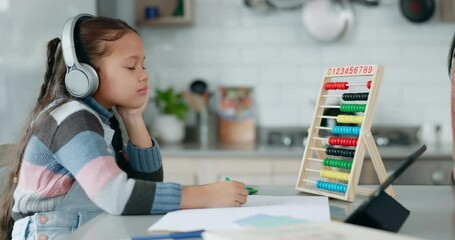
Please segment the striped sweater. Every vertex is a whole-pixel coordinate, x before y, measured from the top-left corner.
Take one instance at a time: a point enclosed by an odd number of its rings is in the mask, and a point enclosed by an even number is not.
[[[181,199],[181,185],[174,183],[163,183],[161,159],[158,145],[155,140],[153,148],[140,148],[128,143],[127,147],[128,161],[116,159],[111,143],[114,132],[109,126],[109,119],[113,116],[112,112],[105,109],[90,96],[82,102],[72,100],[62,104],[49,113],[44,112],[38,119],[33,133],[28,142],[24,152],[18,185],[14,194],[13,218],[17,219],[22,216],[40,212],[53,211],[63,199],[75,181],[79,182],[89,198],[98,206],[108,213],[116,215],[151,214],[165,213],[179,208]]]

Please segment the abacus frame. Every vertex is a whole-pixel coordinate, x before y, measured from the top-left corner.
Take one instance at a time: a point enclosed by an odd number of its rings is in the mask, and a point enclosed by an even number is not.
[[[352,202],[354,201],[356,194],[368,196],[375,190],[367,187],[359,187],[358,184],[365,155],[367,149],[370,157],[379,180],[382,184],[386,180],[387,176],[386,170],[371,132],[372,119],[378,93],[383,73],[383,65],[359,65],[357,66],[331,67],[325,69],[312,123],[308,131],[308,141],[305,148],[295,189],[299,191],[320,195]],[[324,88],[325,83],[331,82],[332,78],[344,78],[346,77],[371,77],[371,84],[362,123],[360,127],[360,132],[352,163],[349,180],[347,184],[347,189],[345,193],[338,193],[326,190],[320,190],[314,187],[309,187],[306,185],[311,184],[306,182],[309,172],[307,169],[311,162],[310,158],[316,153],[318,158],[323,159],[328,155],[326,153],[314,149],[324,149],[322,141],[319,137],[319,127],[321,123],[324,109],[323,105],[326,101],[326,97],[329,91]],[[393,197],[396,196],[391,185],[385,191]],[[321,164],[323,169],[330,170],[331,168]],[[364,69],[368,69],[365,73]]]

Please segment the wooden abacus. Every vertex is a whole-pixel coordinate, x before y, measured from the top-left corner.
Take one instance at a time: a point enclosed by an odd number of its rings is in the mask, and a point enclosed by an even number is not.
[[[366,151],[367,149],[380,183],[386,180],[387,174],[377,147],[371,132],[372,117],[383,72],[383,65],[360,65],[358,66],[336,67],[330,67],[325,70],[312,124],[308,132],[308,139],[303,156],[296,186],[296,190],[343,200],[353,202],[356,194],[369,195],[375,190],[367,187],[359,187],[358,183]],[[340,112],[353,115],[346,115],[330,116],[324,115],[324,111],[329,108],[339,108]],[[322,119],[336,119],[337,125],[330,127],[321,126]],[[327,98],[337,98],[342,100],[341,105],[327,105]],[[391,186],[386,191],[391,197],[395,195]],[[320,131],[327,133],[331,137],[325,138],[321,137]],[[342,126],[337,124],[349,124],[352,126]]]

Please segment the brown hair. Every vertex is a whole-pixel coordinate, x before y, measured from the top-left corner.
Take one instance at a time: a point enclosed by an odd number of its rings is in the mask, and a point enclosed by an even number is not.
[[[452,39],[452,43],[451,46],[449,50],[448,59],[448,69],[449,77],[453,76],[452,75],[452,65],[454,64],[453,61],[455,57],[455,34],[454,34]]]
[[[32,124],[33,120],[37,118],[38,114],[48,105],[61,97],[64,100],[47,111],[50,111],[55,108],[73,98],[66,89],[64,82],[66,71],[66,66],[62,54],[61,46],[59,38],[55,38],[47,43],[47,64],[43,83],[36,103],[25,125],[22,137],[17,147],[17,153],[14,161],[11,165],[7,179],[6,192],[0,199],[0,230],[0,240],[11,239],[11,232],[14,222],[11,216],[11,212],[14,201],[13,194],[16,188],[24,152],[26,146],[36,124]],[[102,17],[94,17],[83,21],[76,26],[74,34],[76,53],[79,62],[89,64],[97,70],[97,63],[100,58],[107,56],[111,53],[109,42],[115,41],[119,39],[128,32],[138,32],[121,20]]]

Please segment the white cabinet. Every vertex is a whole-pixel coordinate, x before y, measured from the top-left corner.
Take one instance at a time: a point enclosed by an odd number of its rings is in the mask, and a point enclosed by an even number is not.
[[[276,159],[273,162],[272,170],[273,169],[272,181],[274,185],[295,185],[298,178],[299,169],[300,169],[301,160],[299,159]]]
[[[164,157],[163,161],[164,173],[164,177],[165,181],[171,181],[180,183],[186,185],[204,184],[222,181],[227,177],[231,179],[241,181],[249,185],[295,185],[298,175],[301,159],[275,158],[245,158],[223,157],[216,158],[212,157],[195,158],[187,157]]]
[[[203,168],[201,174],[201,183],[207,183],[219,181],[223,181],[227,176],[231,179],[241,181],[249,185],[266,184],[272,184],[271,178],[272,166],[272,161],[268,159],[251,159],[229,158],[221,158],[217,159],[204,159],[200,161]]]
[[[169,158],[163,158],[164,182],[174,182],[179,183],[183,185],[194,185],[199,184],[200,161],[196,159],[175,157]]]

